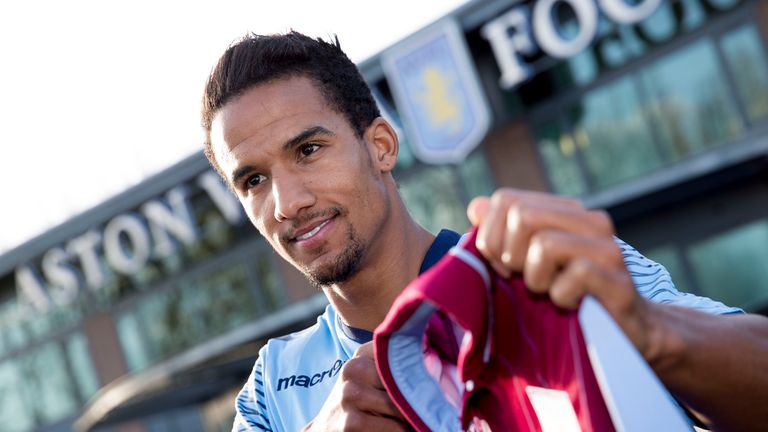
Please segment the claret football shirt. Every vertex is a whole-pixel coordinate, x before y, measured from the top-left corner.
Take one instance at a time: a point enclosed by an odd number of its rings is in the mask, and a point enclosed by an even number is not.
[[[313,326],[300,332],[269,340],[261,350],[251,373],[236,400],[236,414],[232,431],[298,431],[317,415],[335,383],[342,366],[362,343],[372,340],[372,332],[351,328],[343,323],[330,304]],[[627,266],[639,293],[655,302],[676,304],[718,314],[732,313],[740,311],[709,299],[677,291],[665,269],[660,265],[644,257],[631,247],[617,239]],[[430,378],[435,377],[443,388],[459,390],[444,392],[449,405],[441,405],[435,409],[453,409],[454,415],[465,393],[456,379],[457,374],[444,359],[458,356],[461,340],[451,344],[450,339],[458,333],[452,329],[453,323],[442,318],[429,328],[430,337],[447,341],[427,356],[427,373]],[[422,262],[421,271],[425,272],[441,259],[460,239],[460,234],[444,229],[437,236]],[[545,405],[563,402],[561,392],[559,397],[544,393],[537,398]],[[419,351],[419,362],[425,358]],[[472,307],[468,302],[462,305],[467,308]],[[482,428],[482,422],[475,427]]]
[[[406,287],[375,334],[375,357],[380,376],[393,401],[417,431],[541,431],[545,432],[614,431],[641,432],[658,429],[672,432],[692,430],[689,420],[627,338],[598,302],[588,296],[578,310],[565,310],[554,305],[547,296],[533,293],[527,289],[521,277],[504,278],[495,273],[482,257],[475,246],[476,231],[473,230],[437,264]]]

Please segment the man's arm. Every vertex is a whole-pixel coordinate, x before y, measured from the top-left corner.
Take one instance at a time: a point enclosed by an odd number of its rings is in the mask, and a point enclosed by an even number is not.
[[[651,305],[651,319],[659,323],[648,361],[670,391],[700,417],[703,422],[715,430],[763,430],[768,422],[768,388],[768,318],[756,315],[740,314],[716,316],[676,306]]]
[[[256,431],[264,431],[271,432],[275,429],[269,417],[265,399],[262,356],[260,355],[257,359],[253,369],[245,385],[238,395],[235,404],[236,412],[232,430],[233,432]]]
[[[607,213],[585,209],[577,200],[542,194],[507,189],[498,191],[490,198],[479,198],[471,203],[468,214],[472,223],[479,226],[477,246],[496,271],[504,275],[521,272],[528,287],[534,292],[547,292],[554,303],[562,307],[576,308],[584,294],[591,294],[602,303],[672,393],[698,413],[716,430],[755,430],[768,424],[768,359],[768,318],[752,315],[715,316],[678,307],[651,303],[638,294],[624,263],[620,249],[613,239],[614,229]]]

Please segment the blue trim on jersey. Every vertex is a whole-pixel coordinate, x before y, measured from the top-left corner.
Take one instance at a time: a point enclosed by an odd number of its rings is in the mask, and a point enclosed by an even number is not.
[[[349,326],[343,322],[339,316],[337,316],[337,321],[340,328],[343,333],[350,339],[361,344],[369,342],[373,340],[373,332],[363,329],[353,327]]]
[[[446,229],[442,229],[438,234],[426,253],[418,274],[422,274],[435,264],[454,246],[459,242],[461,235],[451,230]],[[373,332],[366,330],[352,327],[345,324],[339,317],[338,322],[343,333],[349,338],[361,344],[369,342],[373,340]]]
[[[453,231],[446,229],[444,229],[439,232],[434,241],[428,250],[422,262],[419,272],[421,274],[425,272],[435,264],[454,246],[459,242],[461,235]]]

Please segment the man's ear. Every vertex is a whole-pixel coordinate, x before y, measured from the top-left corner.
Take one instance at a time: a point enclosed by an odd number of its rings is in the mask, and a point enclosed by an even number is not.
[[[399,147],[399,143],[397,135],[393,127],[382,117],[377,117],[369,126],[366,131],[366,141],[372,144],[371,151],[373,152],[374,162],[379,171],[383,173],[392,171],[396,164]]]

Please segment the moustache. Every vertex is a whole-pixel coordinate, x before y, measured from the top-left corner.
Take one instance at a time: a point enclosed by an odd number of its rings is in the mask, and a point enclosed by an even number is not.
[[[344,211],[339,207],[331,207],[329,208],[304,214],[301,214],[289,222],[290,223],[279,236],[280,241],[283,243],[291,242],[297,236],[296,234],[301,227],[307,223],[319,219],[329,219],[341,215]]]

